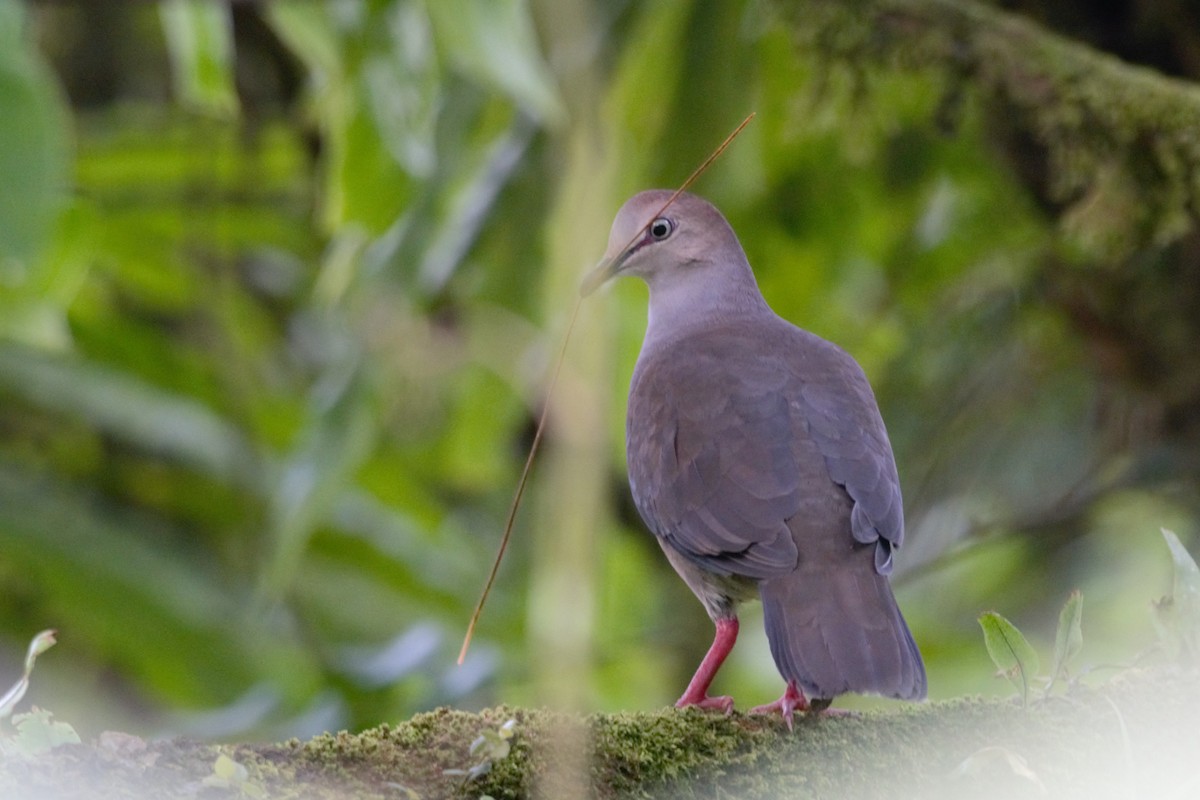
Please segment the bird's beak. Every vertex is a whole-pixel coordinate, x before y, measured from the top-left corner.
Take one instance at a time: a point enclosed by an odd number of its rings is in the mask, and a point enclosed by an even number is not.
[[[580,286],[580,297],[587,297],[611,278],[616,271],[619,260],[606,257],[598,262],[584,277]]]
[[[629,253],[628,248],[613,255],[606,254],[591,271],[586,274],[580,286],[580,297],[586,297],[592,293],[620,271]]]

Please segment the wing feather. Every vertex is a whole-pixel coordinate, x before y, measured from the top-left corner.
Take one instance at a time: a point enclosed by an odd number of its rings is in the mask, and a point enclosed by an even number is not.
[[[763,579],[795,570],[799,555],[788,521],[798,514],[807,498],[830,490],[830,483],[842,487],[853,502],[849,533],[858,543],[877,543],[876,569],[885,574],[891,569],[891,552],[904,538],[899,486],[890,446],[870,388],[857,362],[835,346],[781,321],[691,337],[639,361],[631,388],[627,442],[629,470],[636,505],[649,527],[680,553],[712,572]]]

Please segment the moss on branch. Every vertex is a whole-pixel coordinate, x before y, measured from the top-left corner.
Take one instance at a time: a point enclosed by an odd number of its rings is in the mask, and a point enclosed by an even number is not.
[[[1199,781],[1193,730],[1200,703],[1200,682],[1193,672],[1131,672],[1099,689],[1084,689],[1024,708],[1007,700],[959,699],[840,718],[801,719],[790,734],[777,719],[673,711],[584,716],[502,707],[474,713],[442,709],[356,734],[341,733],[271,745],[217,745],[178,740],[151,743],[129,736],[108,734],[91,744],[61,746],[40,756],[5,759],[0,766],[0,796],[7,798],[145,798],[242,797],[286,798],[629,797],[1094,797],[1161,796],[1185,789],[1188,780]],[[472,740],[515,719],[511,748],[479,778],[467,781],[444,770],[468,770],[485,758],[469,754]]]
[[[981,100],[990,132],[1001,136],[1010,154],[1019,155],[1021,175],[1059,215],[1067,230],[1099,253],[1121,256],[1135,248],[1166,243],[1193,228],[1200,213],[1200,86],[1133,65],[1046,30],[1026,19],[968,0],[778,0],[775,4],[799,43],[800,51],[825,67],[845,67],[863,79],[872,67],[892,71],[934,72],[944,79],[948,104],[967,91]]]

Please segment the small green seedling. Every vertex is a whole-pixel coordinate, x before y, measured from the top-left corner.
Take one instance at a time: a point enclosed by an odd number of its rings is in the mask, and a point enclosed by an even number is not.
[[[29,645],[24,665],[24,672],[22,676],[0,699],[0,719],[7,717],[11,714],[15,706],[24,696],[28,688],[30,678],[37,656],[46,651],[56,643],[55,630],[51,629],[42,631],[35,636]]]
[[[11,722],[16,734],[12,736],[0,736],[0,754],[11,755],[33,755],[50,750],[62,744],[79,743],[81,739],[70,724],[53,721],[52,712],[34,707],[30,712],[13,714],[14,709],[26,694],[37,656],[43,653],[56,643],[55,630],[40,631],[32,640],[28,648],[22,677],[0,697],[0,720],[11,717]]]
[[[449,769],[442,771],[445,776],[460,776],[464,785],[485,775],[490,771],[494,763],[508,756],[511,750],[511,741],[515,733],[516,719],[509,719],[496,730],[486,729],[472,742],[469,752],[475,763],[469,769]]]
[[[64,744],[79,744],[81,740],[74,728],[69,723],[54,721],[51,711],[34,707],[31,711],[12,715],[12,721],[16,731],[16,736],[10,738],[0,739],[0,753],[18,755],[36,755],[53,749]]]
[[[1161,644],[1169,656],[1190,664],[1200,664],[1200,569],[1174,532],[1166,529],[1160,529],[1171,553],[1173,565],[1173,585],[1172,594],[1154,603],[1154,623]]]
[[[989,612],[979,616],[987,650],[1002,675],[1008,678],[1021,694],[1023,701],[1028,705],[1034,681],[1043,681],[1042,697],[1048,696],[1055,683],[1061,682],[1069,687],[1074,679],[1070,670],[1070,663],[1082,649],[1082,594],[1077,590],[1071,593],[1059,615],[1051,669],[1048,676],[1038,676],[1038,657],[1036,651],[1013,624],[998,613]],[[1171,530],[1161,529],[1173,562],[1173,583],[1172,594],[1154,602],[1153,623],[1158,633],[1160,646],[1170,657],[1191,665],[1200,664],[1200,569],[1186,548]]]
[[[1070,684],[1069,664],[1082,648],[1082,612],[1083,602],[1082,593],[1076,589],[1069,596],[1060,613],[1056,633],[1050,681],[1046,688],[1048,692],[1054,682],[1060,680],[1065,684]]]
[[[1039,661],[1036,651],[1015,625],[997,612],[986,612],[977,619],[983,631],[985,645],[989,654],[1000,673],[1012,683],[1021,694],[1023,703],[1028,704],[1030,699],[1032,684],[1039,668]]]
[[[212,773],[204,778],[201,782],[203,786],[237,791],[243,796],[255,798],[266,797],[266,789],[251,781],[247,767],[222,752],[213,763]]]
[[[1024,704],[1029,705],[1035,684],[1042,683],[1042,697],[1047,696],[1057,681],[1069,686],[1071,682],[1070,663],[1082,648],[1082,615],[1083,599],[1080,591],[1076,590],[1071,593],[1059,614],[1051,671],[1048,676],[1039,676],[1040,661],[1037,652],[1015,625],[997,612],[987,612],[977,619],[983,631],[985,646],[1000,674],[1008,679],[1020,693]]]

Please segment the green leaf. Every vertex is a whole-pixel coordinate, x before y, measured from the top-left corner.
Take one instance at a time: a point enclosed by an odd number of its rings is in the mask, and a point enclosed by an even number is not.
[[[686,79],[687,39],[693,6],[688,2],[645,4],[636,18],[614,72],[605,105],[614,119],[617,136],[638,142],[640,146],[628,148],[628,156],[639,163],[631,173],[646,172],[653,174],[649,164],[660,155],[653,148],[645,147],[644,143],[659,142],[670,124],[670,118],[676,107],[672,103],[661,102],[661,97],[675,95],[681,82]]]
[[[202,782],[203,786],[237,790],[241,795],[258,798],[266,796],[266,791],[260,786],[250,781],[249,772],[245,766],[225,754],[220,754],[214,763],[211,775],[205,777]]]
[[[375,443],[377,416],[369,378],[356,358],[351,357],[348,364],[331,370],[314,390],[308,425],[299,435],[296,445],[283,461],[270,497],[271,509],[270,526],[274,549],[263,573],[261,589],[267,597],[280,598],[289,587],[301,564],[311,536],[352,481],[354,473],[370,455]]]
[[[997,667],[1014,685],[1021,692],[1023,702],[1028,703],[1031,683],[1039,668],[1039,660],[1036,652],[1023,635],[1012,623],[998,613],[988,612],[979,617],[978,621],[984,633],[985,645],[990,656]]]
[[[1070,661],[1082,648],[1082,631],[1081,624],[1083,599],[1080,590],[1074,590],[1069,597],[1060,612],[1056,633],[1053,663],[1050,675],[1052,682],[1060,677],[1065,681],[1067,677],[1067,668]]]
[[[78,418],[98,429],[207,471],[223,479],[255,481],[247,466],[254,459],[251,447],[238,429],[203,404],[191,398],[162,390],[129,374],[95,362],[49,356],[30,348],[0,346],[0,388],[35,405]]]
[[[236,116],[238,108],[234,79],[234,52],[231,11],[227,4],[208,2],[204,0],[166,0],[160,6],[161,19],[172,64],[172,76],[177,98],[186,106],[201,112],[224,118]]]
[[[362,77],[366,94],[365,99],[380,135],[380,142],[409,173],[422,179],[432,175],[437,159],[436,123],[443,103],[442,88],[444,84],[433,44],[429,17],[419,3],[396,3],[385,12],[381,21],[388,35],[387,44],[366,58],[362,67]]]
[[[0,286],[22,283],[27,276],[25,271],[49,243],[55,221],[68,202],[70,148],[67,132],[70,126],[68,112],[54,77],[24,33],[23,4],[10,0],[0,0],[0,110],[0,215]]]
[[[515,734],[516,720],[511,718],[498,728],[498,733],[501,739],[511,739]]]
[[[80,743],[80,738],[72,726],[66,723],[53,721],[51,712],[44,709],[36,709],[31,712],[15,715],[13,720],[18,732],[10,748],[21,754],[32,755],[48,751],[60,745]]]
[[[237,762],[225,754],[220,754],[214,763],[213,768],[213,775],[223,780],[233,782],[241,782],[246,780],[248,776],[248,772],[245,766]]]
[[[1161,636],[1180,657],[1194,662],[1200,660],[1200,568],[1175,533],[1164,528],[1160,529],[1171,553],[1173,564],[1173,587],[1171,596],[1156,604],[1156,622]]]
[[[82,637],[87,649],[114,654],[128,677],[156,694],[171,692],[180,704],[215,705],[271,675],[282,692],[300,694],[311,691],[314,663],[296,641],[264,617],[247,613],[246,593],[220,573],[213,557],[195,549],[182,556],[170,549],[170,526],[131,514],[115,512],[68,486],[0,466],[0,547],[9,569],[22,571],[53,597],[63,625]],[[119,614],[115,615],[111,598],[119,598]]]
[[[274,32],[289,49],[293,55],[304,63],[313,81],[324,86],[335,80],[339,80],[343,71],[341,51],[330,18],[330,10],[325,4],[311,3],[269,3],[259,9]]]
[[[425,294],[434,295],[441,291],[465,258],[491,213],[501,191],[520,164],[535,131],[533,126],[523,119],[519,119],[489,141],[473,146],[454,166],[454,173],[448,177],[443,188],[444,204],[434,221],[435,227],[417,269],[420,288]]]

